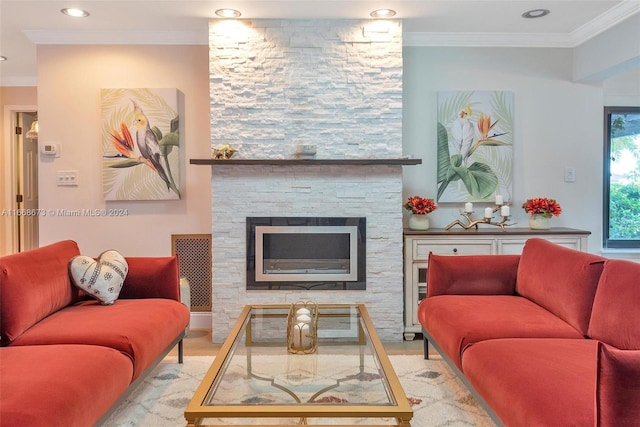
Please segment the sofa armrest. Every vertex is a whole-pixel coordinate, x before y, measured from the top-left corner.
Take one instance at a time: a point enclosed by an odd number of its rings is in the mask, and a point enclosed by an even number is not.
[[[628,427],[637,426],[640,419],[640,350],[621,350],[603,343],[599,341],[598,348],[598,364],[596,394],[596,425],[603,427]]]
[[[437,255],[430,252],[428,261],[427,284],[427,297],[448,294],[473,295],[514,295],[520,255]]]
[[[172,256],[170,257],[129,257],[125,258],[128,264],[129,270],[119,296],[120,299],[159,298],[165,298],[180,301],[179,269],[178,256]]]

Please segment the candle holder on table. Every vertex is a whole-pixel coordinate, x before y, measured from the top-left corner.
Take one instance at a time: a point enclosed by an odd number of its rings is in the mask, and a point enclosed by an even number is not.
[[[318,310],[318,304],[313,302],[296,302],[290,307],[287,319],[287,352],[297,354],[309,354],[314,353],[317,349],[317,332]]]
[[[517,223],[508,223],[510,216],[510,203],[503,203],[501,196],[496,196],[496,204],[493,208],[489,207],[485,208],[483,219],[473,219],[472,216],[474,212],[472,203],[468,202],[465,205],[464,210],[459,213],[465,218],[466,222],[457,219],[445,227],[446,231],[457,225],[465,229],[469,229],[475,227],[477,230],[479,224],[485,224],[500,227],[502,231],[506,231],[505,227],[514,225]],[[494,222],[493,219],[493,214],[500,211],[501,220]]]

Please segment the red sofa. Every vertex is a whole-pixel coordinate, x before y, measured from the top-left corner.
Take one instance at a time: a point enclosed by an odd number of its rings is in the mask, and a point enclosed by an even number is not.
[[[446,256],[430,254],[428,266],[427,295],[418,308],[425,341],[425,358],[428,358],[428,342],[433,345],[499,425],[514,426],[584,426],[621,427],[640,426],[640,264],[621,260],[612,260],[560,246],[541,239],[529,239],[521,255]]]
[[[81,252],[74,241],[63,241],[37,249],[0,258],[0,426],[76,426],[83,427],[103,423],[111,412],[177,343],[179,347],[179,362],[182,362],[182,341],[190,316],[189,309],[180,302],[178,257],[126,257],[129,269],[118,299],[113,305],[105,306],[87,296],[72,284],[68,271],[68,262]]]

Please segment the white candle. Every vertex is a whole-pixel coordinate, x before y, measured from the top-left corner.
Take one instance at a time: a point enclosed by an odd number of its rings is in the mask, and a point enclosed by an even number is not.
[[[502,205],[504,204],[503,197],[502,195],[496,195],[495,198],[495,204],[498,205]]]
[[[486,207],[484,213],[484,218],[492,218],[493,214],[493,209],[489,207]]]
[[[305,314],[301,314],[296,317],[296,321],[299,323],[301,322],[306,323],[310,323],[311,321],[311,317]]]
[[[292,347],[295,349],[307,349],[311,348],[312,344],[310,333],[310,328],[308,324],[303,322],[296,324],[293,328],[293,340]]]
[[[471,202],[467,202],[466,204],[465,202],[465,212],[469,213],[473,212],[473,204]]]
[[[302,307],[304,308],[300,308],[296,311],[296,315],[306,315],[310,316],[311,313],[309,309]]]
[[[503,205],[501,208],[501,216],[506,217],[510,216],[510,207],[506,205]]]

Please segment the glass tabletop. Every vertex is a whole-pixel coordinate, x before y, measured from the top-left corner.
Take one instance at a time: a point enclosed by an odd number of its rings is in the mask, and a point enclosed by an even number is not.
[[[317,306],[317,348],[310,354],[294,354],[287,350],[287,318],[291,305],[256,305],[246,306],[184,414],[190,424],[197,419],[216,417],[250,418],[297,417],[305,420],[310,417],[359,417],[366,418],[391,417],[399,426],[411,419],[412,411],[364,306],[360,304],[322,304]]]

